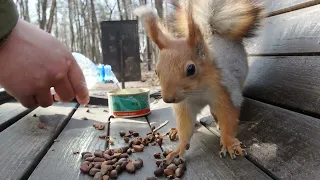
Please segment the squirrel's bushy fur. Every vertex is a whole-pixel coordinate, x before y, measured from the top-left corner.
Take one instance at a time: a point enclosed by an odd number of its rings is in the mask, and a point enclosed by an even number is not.
[[[263,17],[263,10],[262,6],[252,0],[180,0],[173,3],[174,7],[174,11],[168,19],[169,23],[162,23],[156,12],[150,6],[141,6],[134,11],[143,21],[150,39],[156,44],[159,49],[159,61],[156,67],[156,72],[158,76],[161,88],[161,94],[164,101],[168,103],[174,103],[173,106],[177,121],[177,128],[179,140],[179,147],[166,157],[169,162],[176,154],[183,158],[186,145],[189,144],[192,136],[197,115],[208,104],[217,125],[221,130],[221,142],[222,146],[221,153],[229,152],[230,156],[234,158],[235,154],[244,155],[245,151],[240,146],[240,142],[235,138],[240,114],[240,109],[243,99],[242,92],[242,88],[248,73],[248,68],[247,55],[242,40],[253,36]],[[168,24],[167,28],[162,24]]]
[[[255,36],[255,32],[260,25],[261,20],[264,16],[263,11],[263,5],[254,0],[195,0],[191,1],[187,0],[181,0],[179,1],[172,1],[171,3],[173,6],[174,12],[170,14],[169,20],[171,25],[170,29],[174,31],[178,37],[186,37],[188,33],[187,28],[188,21],[188,17],[191,11],[194,20],[196,24],[200,27],[201,31],[205,37],[210,36],[213,34],[217,34],[229,37],[233,39],[238,39],[247,38]],[[188,6],[192,6],[192,8],[188,8]]]

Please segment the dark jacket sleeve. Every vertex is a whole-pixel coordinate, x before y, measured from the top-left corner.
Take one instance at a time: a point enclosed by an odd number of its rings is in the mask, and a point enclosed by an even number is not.
[[[13,1],[14,0],[0,0],[0,41],[11,32],[12,29],[16,26],[19,16],[16,5],[15,4]]]

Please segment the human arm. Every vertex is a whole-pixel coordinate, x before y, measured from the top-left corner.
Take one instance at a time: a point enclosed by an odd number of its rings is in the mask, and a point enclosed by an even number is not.
[[[0,47],[0,84],[10,95],[14,97],[26,107],[33,108],[38,106],[47,107],[52,105],[53,101],[50,88],[54,87],[59,100],[65,102],[70,101],[76,97],[80,104],[85,104],[89,103],[89,98],[87,86],[82,71],[69,50],[59,41],[54,37],[48,33],[34,25],[18,18],[18,16],[11,14],[13,18],[10,22],[2,19],[6,16],[4,13],[10,14],[10,9],[4,9],[4,4],[0,4],[0,24],[5,21],[9,23],[7,28],[1,26],[1,32],[11,32],[9,37],[4,45]],[[6,6],[15,12],[15,6],[11,4]],[[18,22],[14,23],[16,17]],[[15,26],[12,28],[8,27]]]

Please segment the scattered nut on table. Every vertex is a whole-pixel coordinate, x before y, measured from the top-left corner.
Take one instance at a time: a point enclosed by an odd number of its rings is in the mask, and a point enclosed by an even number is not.
[[[144,163],[141,158],[130,158],[133,153],[143,153],[144,150],[149,144],[154,145],[163,145],[164,141],[163,142],[164,136],[159,133],[147,133],[146,137],[142,138],[139,133],[131,129],[128,133],[125,131],[119,131],[118,139],[120,134],[120,137],[129,145],[119,148],[114,148],[103,150],[96,150],[93,152],[86,151],[81,153],[81,156],[83,161],[80,166],[80,170],[83,174],[87,174],[94,178],[92,180],[102,180],[117,179],[124,171],[130,174],[134,174],[142,168]],[[186,166],[184,162],[178,156],[174,158],[170,164],[166,162],[165,158],[168,154],[172,152],[171,150],[165,150],[163,153],[159,152],[154,153],[153,155],[155,162],[155,168],[152,176],[144,177],[148,180],[155,180],[161,177],[165,177],[169,179],[175,179],[177,180],[184,176],[186,170]],[[114,145],[115,141],[111,140],[109,136],[105,135],[100,135],[99,138],[104,139],[111,145]],[[104,129],[104,124],[93,124],[93,128],[94,127],[99,130]],[[170,134],[174,136],[175,131],[171,131]],[[185,148],[189,149],[190,145],[188,143]],[[79,154],[79,152],[72,152],[75,154]],[[117,138],[112,136],[112,140]]]

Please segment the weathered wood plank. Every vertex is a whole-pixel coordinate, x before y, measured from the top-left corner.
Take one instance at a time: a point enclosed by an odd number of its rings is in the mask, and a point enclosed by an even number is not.
[[[320,117],[320,106],[319,102],[320,90],[320,63],[319,58],[315,56],[303,57],[296,57],[291,56],[287,57],[252,57],[249,59],[250,71],[244,86],[244,95],[247,97],[272,104],[291,109],[304,113],[313,115]]]
[[[280,179],[290,179],[294,180],[309,179],[319,179],[320,173],[320,154],[318,150],[320,147],[320,123],[319,119],[314,118],[300,114],[274,106],[266,104],[256,101],[247,99],[244,104],[242,111],[241,119],[246,119],[252,123],[241,124],[238,137],[247,145],[249,157],[254,161],[255,161]]]
[[[21,103],[15,101],[11,101],[0,105],[0,132],[1,132],[8,127],[17,121],[24,116],[31,112],[34,109],[28,109],[21,105]]]
[[[289,9],[291,7],[303,4],[304,3],[317,1],[315,0],[282,0],[260,0],[260,1],[265,3],[266,9],[265,8],[266,13],[273,13],[273,12],[285,9]]]
[[[220,139],[206,128],[202,125],[198,124],[195,132],[191,140],[190,149],[186,152],[185,157],[187,166],[187,170],[182,179],[272,179],[259,169],[245,158],[237,158],[236,160],[232,160],[228,157],[224,159],[219,158],[220,144]],[[171,106],[170,104],[165,104],[162,100],[157,103],[152,103],[152,113],[148,117],[149,121],[151,125],[155,125],[156,127],[166,120],[169,120],[169,123],[158,131],[162,134],[166,133],[171,129],[169,128],[175,127],[175,120]],[[162,148],[165,149],[174,149],[177,145],[178,142],[172,142],[167,137],[164,141]]]
[[[76,104],[74,103],[64,104],[56,103],[48,108],[37,108],[34,112],[29,114],[0,133],[0,160],[1,158],[0,167],[0,179],[26,179],[35,167],[52,143],[54,139],[60,132],[66,124],[71,115],[74,111]],[[38,125],[39,122],[43,123],[45,128],[39,128]],[[33,113],[37,115],[37,117],[33,117]]]
[[[320,5],[314,6],[298,10],[275,16],[265,19],[264,26],[258,33],[259,36],[255,38],[246,40],[245,42],[248,53],[252,55],[261,54],[270,54],[293,53],[313,53],[320,52],[320,43],[319,45],[320,37]]]
[[[87,108],[80,106],[74,114],[67,125],[54,143],[36,168],[31,175],[29,179],[36,180],[57,180],[55,179],[64,180],[90,180],[93,178],[91,176],[82,174],[79,169],[81,164],[83,161],[81,158],[81,154],[73,154],[73,152],[83,152],[88,151],[92,152],[96,150],[105,150],[106,142],[104,139],[100,139],[99,136],[107,134],[108,126],[108,113],[103,111],[107,107],[100,106],[97,108],[89,108],[90,113],[86,112]],[[102,123],[106,125],[104,130],[96,130],[93,126],[94,123]],[[88,120],[80,120],[84,117],[88,118]]]
[[[137,118],[125,119],[121,118],[111,119],[110,128],[110,136],[113,141],[114,139],[114,145],[110,145],[109,148],[117,148],[127,146],[128,144],[124,142],[123,138],[120,137],[119,132],[122,130],[128,132],[129,130],[133,130],[139,133],[140,137],[145,138],[147,133],[151,131],[151,129],[147,121],[144,117]],[[133,160],[139,158],[143,159],[143,167],[137,171],[134,175],[124,172],[119,175],[117,179],[122,180],[132,179],[137,180],[144,180],[149,176],[153,176],[153,173],[156,168],[155,159],[152,155],[157,152],[161,152],[160,146],[152,146],[150,145],[145,147],[143,152],[137,152],[132,154],[129,158]]]

